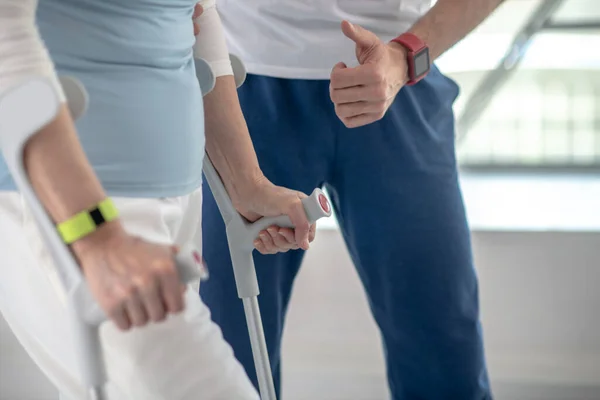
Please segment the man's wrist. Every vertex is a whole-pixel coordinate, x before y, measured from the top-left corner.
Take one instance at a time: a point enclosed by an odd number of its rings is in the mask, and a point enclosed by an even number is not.
[[[403,48],[404,50],[403,55],[406,61],[408,78],[405,83],[408,85],[414,85],[426,76],[430,69],[431,63],[428,46],[426,42],[418,36],[410,32],[406,32],[391,40],[390,44],[397,44],[398,48]]]

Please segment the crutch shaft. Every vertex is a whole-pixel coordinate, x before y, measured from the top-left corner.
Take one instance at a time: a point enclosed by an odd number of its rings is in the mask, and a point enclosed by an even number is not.
[[[276,400],[276,397],[268,353],[261,318],[257,297],[242,298],[247,322],[256,371],[261,396],[261,400]]]

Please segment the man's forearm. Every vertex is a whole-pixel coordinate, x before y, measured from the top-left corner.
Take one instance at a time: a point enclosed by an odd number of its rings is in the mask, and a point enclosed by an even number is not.
[[[215,87],[204,99],[206,142],[206,148],[211,160],[222,179],[227,190],[235,205],[248,187],[259,180],[263,178],[254,149],[240,106],[237,94],[235,81],[232,75],[218,77]]]
[[[429,47],[431,61],[433,61],[461,40],[487,18],[504,0],[438,0],[434,7],[408,31],[416,35],[427,43]]]

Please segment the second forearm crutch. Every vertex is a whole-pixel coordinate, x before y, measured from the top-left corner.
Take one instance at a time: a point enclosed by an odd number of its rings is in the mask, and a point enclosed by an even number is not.
[[[226,231],[238,294],[243,303],[252,349],[257,376],[262,400],[276,400],[275,392],[257,297],[260,293],[252,254],[254,247],[253,242],[258,237],[260,232],[273,225],[284,227],[294,227],[288,216],[283,216],[263,218],[253,223],[248,223],[235,209],[219,177],[208,156],[205,155],[203,170],[206,178],[225,223]],[[309,222],[313,223],[323,217],[328,217],[332,214],[328,200],[320,189],[315,189],[311,195],[302,201]]]
[[[260,293],[252,254],[254,248],[253,243],[261,231],[272,225],[294,228],[288,216],[263,218],[253,223],[249,223],[235,210],[223,184],[207,153],[203,165],[203,171],[224,221],[238,294],[243,302],[261,398],[263,400],[276,400],[276,396],[268,354],[257,297]],[[315,189],[309,197],[302,200],[303,205],[309,222],[313,223],[323,217],[329,217],[331,213],[331,208],[327,199],[321,189]],[[196,73],[203,95],[207,94],[215,87],[215,78],[210,67],[207,62],[197,57],[195,61]],[[234,55],[230,55],[231,62],[237,88],[245,81],[245,69],[241,60]]]
[[[15,183],[30,208],[44,238],[45,243],[52,256],[59,274],[61,283],[67,296],[68,313],[73,332],[74,345],[83,384],[89,390],[88,397],[92,400],[106,400],[105,388],[106,374],[98,328],[106,317],[91,296],[81,271],[69,250],[60,238],[53,223],[33,190],[24,166],[24,153],[25,145],[32,136],[56,117],[60,104],[54,89],[47,79],[32,79],[9,90],[0,100],[0,146]],[[183,249],[175,259],[181,282],[190,282],[204,277],[200,256],[191,249]],[[86,94],[82,86],[73,79],[65,79],[62,84],[70,101],[69,107],[74,118],[85,110]]]

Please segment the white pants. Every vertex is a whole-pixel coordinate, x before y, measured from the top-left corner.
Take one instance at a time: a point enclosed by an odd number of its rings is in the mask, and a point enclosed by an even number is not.
[[[191,286],[186,293],[186,308],[183,313],[168,318],[165,322],[121,333],[112,322],[105,322],[100,329],[109,380],[108,390],[110,400],[257,400],[258,396],[217,326],[211,321],[209,311]],[[65,397],[74,400],[86,399],[86,391],[79,379],[62,291],[57,283],[54,266],[35,224],[20,195],[13,192],[0,192],[0,310],[17,337],[32,358]],[[115,203],[120,212],[125,228],[131,233],[151,241],[168,244],[176,243],[181,245],[192,240],[200,226],[202,194],[200,190],[187,196],[164,199],[148,199],[114,198]]]

